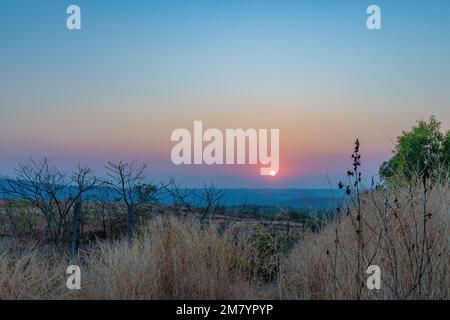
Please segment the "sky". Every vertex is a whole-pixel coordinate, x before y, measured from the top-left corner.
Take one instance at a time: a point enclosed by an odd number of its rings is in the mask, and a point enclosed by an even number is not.
[[[278,0],[89,0],[81,1],[49,0],[44,1],[0,0],[0,173],[8,174],[18,162],[48,156],[64,170],[71,170],[79,161],[94,168],[99,175],[103,174],[106,161],[150,161],[150,179],[158,181],[174,177],[187,186],[197,186],[209,181],[223,187],[307,188],[326,187],[344,175],[350,165],[354,139],[360,139],[364,172],[369,177],[376,175],[379,165],[390,157],[397,136],[420,120],[435,114],[445,130],[450,127],[450,1]],[[170,141],[172,131],[178,128],[193,130],[194,120],[202,120],[205,128],[280,129],[280,169],[275,177],[259,176],[259,166],[239,165],[187,165],[175,166],[169,157],[174,143]],[[374,3],[381,8],[382,30],[367,30],[367,6]],[[68,30],[66,8],[74,3],[81,8],[81,30]]]

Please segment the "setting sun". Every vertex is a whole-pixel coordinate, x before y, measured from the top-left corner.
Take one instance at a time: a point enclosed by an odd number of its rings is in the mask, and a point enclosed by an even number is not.
[[[277,173],[277,172],[273,170],[269,172],[271,173],[270,174],[271,176],[275,176]]]

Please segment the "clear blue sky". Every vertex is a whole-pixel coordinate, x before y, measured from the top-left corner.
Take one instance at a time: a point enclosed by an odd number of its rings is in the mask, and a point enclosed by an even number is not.
[[[383,1],[345,0],[339,1],[235,0],[131,1],[97,0],[75,1],[51,0],[39,1],[1,0],[0,7],[0,170],[6,172],[18,161],[48,155],[62,166],[69,168],[80,159],[100,171],[107,159],[150,160],[155,180],[174,174],[193,186],[209,179],[222,186],[313,187],[326,185],[326,175],[336,176],[345,173],[354,138],[358,136],[362,142],[368,174],[374,174],[381,162],[389,157],[395,137],[419,120],[435,114],[447,129],[450,123],[450,1]],[[202,120],[211,128],[280,128],[281,164],[279,178],[268,181],[258,176],[252,168],[176,167],[170,163],[170,132],[176,128],[191,127],[194,120]],[[382,11],[382,31],[369,31],[366,27],[366,9],[369,4],[378,4]],[[80,5],[82,13],[82,31],[66,30],[66,7],[71,4]]]

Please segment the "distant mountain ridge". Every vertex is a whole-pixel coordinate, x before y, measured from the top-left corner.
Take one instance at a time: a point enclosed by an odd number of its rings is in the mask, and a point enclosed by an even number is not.
[[[242,188],[235,189],[233,188],[220,189],[225,191],[222,203],[225,206],[253,205],[290,208],[299,209],[313,209],[317,210],[332,209],[336,207],[342,197],[343,191],[336,189],[295,189],[291,188],[287,189],[264,189]],[[163,204],[172,204],[173,202],[169,195],[163,195],[160,200]]]
[[[310,209],[321,210],[332,209],[336,207],[342,197],[342,190],[334,189],[297,189],[293,188],[279,189],[234,188],[217,189],[225,191],[220,204],[227,207],[246,205],[250,205],[276,207],[299,209]],[[167,191],[161,191],[157,199],[161,204],[172,205],[174,200]],[[95,190],[89,191],[87,195],[90,198],[95,198],[99,199],[106,187],[100,187]],[[6,181],[0,180],[0,192]],[[1,193],[0,198],[5,197]],[[201,189],[192,188],[199,191]]]

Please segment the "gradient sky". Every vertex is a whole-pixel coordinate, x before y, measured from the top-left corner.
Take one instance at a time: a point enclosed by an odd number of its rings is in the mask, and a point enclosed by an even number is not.
[[[434,114],[447,130],[450,125],[450,1],[276,0],[186,0],[137,1],[92,0],[80,1],[48,0],[43,1],[0,0],[0,171],[7,174],[18,161],[50,155],[61,168],[70,169],[80,160],[103,175],[106,160],[150,160],[150,176],[157,181],[173,175],[188,185],[198,185],[207,180],[226,187],[328,187],[327,175],[333,180],[343,176],[350,165],[350,156],[355,138],[361,139],[364,169],[369,176],[375,174],[380,163],[389,158],[396,137],[419,120]],[[174,166],[170,159],[170,133],[177,128],[192,128],[194,120],[202,120],[206,128],[280,128],[280,171],[277,177],[260,177],[258,166]],[[80,5],[82,13],[82,31],[66,30],[66,7],[71,4]],[[382,11],[382,30],[370,31],[366,28],[366,9],[369,4],[378,4]]]

